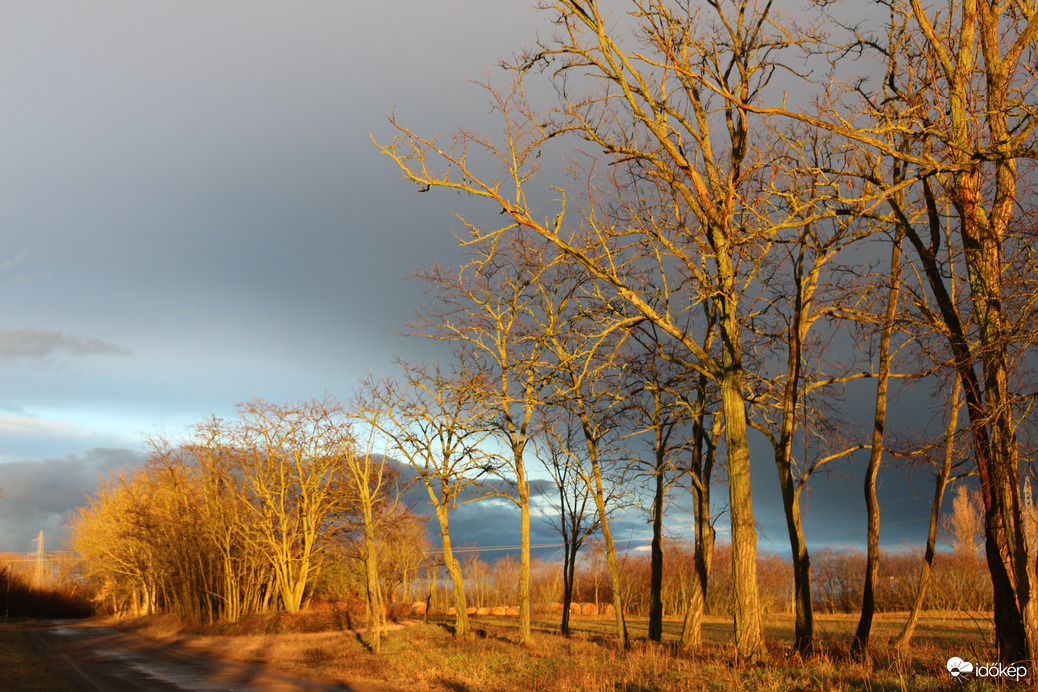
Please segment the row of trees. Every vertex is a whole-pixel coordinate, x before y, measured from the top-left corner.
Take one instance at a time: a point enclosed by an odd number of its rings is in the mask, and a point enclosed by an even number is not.
[[[5,620],[10,617],[17,618],[82,618],[93,614],[94,610],[90,602],[88,590],[63,569],[67,565],[59,565],[56,571],[42,579],[35,569],[26,569],[20,562],[22,558],[0,554],[0,612]]]
[[[236,420],[209,419],[197,425],[184,440],[153,439],[151,456],[139,471],[108,478],[70,524],[71,545],[81,558],[85,577],[94,583],[99,604],[113,611],[145,614],[171,610],[194,622],[233,621],[260,610],[279,609],[296,613],[310,597],[324,570],[338,571],[338,581],[348,580],[342,566],[358,576],[371,613],[382,613],[377,561],[386,541],[415,546],[421,554],[424,529],[397,500],[397,471],[356,441],[350,424],[357,418],[332,399],[280,404],[256,400],[239,405]],[[400,548],[388,551],[402,570],[408,553]],[[379,617],[374,618],[374,647],[378,649]]]
[[[464,496],[447,492],[486,471],[506,476],[521,513],[520,640],[529,637],[529,448],[558,470],[564,541],[575,550],[594,522],[604,541],[621,643],[628,641],[619,601],[621,574],[609,522],[615,479],[637,477],[653,523],[650,637],[659,638],[664,564],[661,527],[668,491],[678,482],[690,489],[696,519],[694,573],[690,581],[684,643],[696,644],[713,554],[712,482],[726,481],[737,650],[743,660],[766,658],[750,473],[750,429],[771,442],[792,553],[797,649],[813,646],[813,569],[802,525],[803,498],[811,476],[858,450],[870,450],[865,474],[868,544],[856,649],[867,648],[880,580],[878,474],[891,451],[931,463],[936,481],[929,542],[917,582],[917,611],[934,565],[936,535],[945,487],[958,474],[979,476],[999,657],[1006,662],[1033,660],[1038,642],[1034,561],[1028,552],[1020,493],[1022,441],[1028,440],[1035,281],[1028,196],[1036,107],[1034,95],[1038,4],[1031,0],[994,4],[969,0],[876,2],[870,21],[843,20],[816,3],[800,22],[769,2],[636,0],[611,6],[595,0],[557,0],[543,4],[553,33],[505,64],[513,80],[505,89],[487,88],[504,133],[500,141],[461,130],[448,146],[393,121],[399,136],[381,148],[421,190],[441,188],[467,193],[500,214],[490,222],[465,220],[468,262],[455,272],[434,268],[425,274],[439,300],[412,321],[413,331],[454,344],[450,376],[406,365],[405,386],[382,397],[373,424],[400,444],[430,454],[418,464],[447,509]],[[926,430],[911,448],[893,443],[886,417],[888,391],[905,377],[924,381],[934,392],[944,432]],[[876,383],[873,421],[865,430],[842,419],[841,395],[851,381],[868,378]],[[451,420],[455,410],[479,432],[465,438],[429,422]],[[441,518],[445,554],[461,606],[463,581],[451,564],[447,522]],[[508,451],[493,462],[480,458],[489,433]],[[561,152],[569,164],[566,180],[540,166]],[[393,436],[423,425],[436,441]],[[404,401],[417,415],[388,423]]]
[[[241,405],[237,421],[209,420],[194,427],[192,435],[176,444],[156,439],[148,464],[135,472],[110,478],[72,523],[72,542],[101,609],[138,615],[170,610],[195,621],[235,620],[261,610],[282,609],[293,613],[313,597],[335,601],[366,600],[373,648],[379,649],[380,617],[387,602],[421,600],[440,613],[461,603],[478,607],[519,602],[521,561],[509,554],[490,565],[466,548],[460,578],[445,591],[439,575],[448,551],[432,550],[426,541],[427,522],[399,503],[400,477],[397,465],[382,458],[361,455],[350,432],[352,422],[375,419],[376,409],[347,409],[328,400],[280,405],[257,401]],[[626,612],[672,615],[685,609],[696,582],[698,545],[683,540],[661,539],[650,554],[634,550],[618,556],[619,579],[608,569],[605,542],[596,535],[578,566],[567,544],[562,564],[536,560],[531,568],[530,598],[546,610],[563,599],[563,617],[568,624],[570,602],[621,603]],[[961,485],[943,529],[955,555],[940,561],[934,578],[938,586],[924,607],[981,609],[986,595],[977,585],[980,528],[978,502]],[[812,590],[821,607],[831,612],[858,608],[861,602],[860,575],[865,571],[864,555],[853,550],[826,550],[817,554]],[[785,612],[791,604],[791,562],[767,553],[756,564],[763,612]],[[877,597],[879,609],[905,609],[916,586],[910,576],[915,560],[903,553],[887,555]],[[711,546],[711,562],[717,564],[703,603],[703,613],[732,614],[735,602],[729,543]],[[658,582],[656,550],[668,555],[668,569]],[[543,460],[547,467],[559,461],[550,453]],[[589,517],[560,514],[559,519],[583,520]],[[449,513],[443,512],[442,526],[449,527]],[[468,499],[487,497],[470,491]],[[369,396],[383,389],[367,387]]]
[[[992,5],[970,0],[879,2],[882,19],[854,24],[816,11],[817,22],[795,22],[769,2],[633,0],[615,17],[597,0],[545,2],[555,33],[505,64],[513,79],[505,90],[487,89],[505,131],[500,143],[463,130],[448,147],[404,127],[383,150],[420,189],[445,188],[469,194],[501,214],[465,221],[467,260],[457,271],[434,267],[423,274],[437,298],[411,320],[412,331],[451,344],[453,360],[438,364],[402,363],[399,376],[365,382],[350,418],[377,436],[379,448],[415,469],[438,524],[461,637],[466,633],[466,577],[451,542],[451,510],[492,491],[517,505],[522,533],[516,587],[522,643],[530,639],[532,474],[539,463],[557,484],[557,517],[564,548],[564,599],[572,598],[580,545],[600,534],[619,640],[625,645],[623,565],[612,535],[612,514],[633,504],[645,508],[654,533],[649,562],[649,637],[661,638],[665,585],[677,571],[663,541],[668,503],[687,490],[696,526],[682,642],[695,646],[711,590],[717,508],[724,504],[731,526],[730,572],[738,654],[746,661],[767,657],[760,620],[764,606],[750,478],[750,431],[770,443],[789,532],[797,649],[811,649],[816,588],[801,516],[811,477],[867,448],[864,482],[868,539],[856,649],[866,649],[881,590],[877,478],[890,453],[931,467],[935,482],[928,546],[920,560],[912,612],[918,613],[935,570],[936,541],[945,489],[958,475],[978,475],[999,654],[1006,663],[1033,659],[1038,638],[1034,575],[1020,494],[1021,452],[1031,435],[1029,347],[1034,333],[1034,266],[1026,194],[1034,124],[1035,0]],[[80,520],[78,535],[97,535],[129,518],[129,538],[81,545],[145,609],[160,602],[200,618],[233,617],[260,607],[300,608],[339,528],[351,525],[370,612],[381,612],[378,558],[386,466],[359,449],[341,415],[264,405],[243,407],[239,421],[203,423],[188,444],[160,444],[146,473],[107,486]],[[936,426],[918,426],[912,439],[894,439],[887,421],[887,395],[911,380],[934,391]],[[856,379],[877,384],[870,426],[849,419],[841,396]],[[569,163],[566,179],[540,165],[561,152]],[[161,502],[143,501],[153,487],[171,489]],[[728,486],[724,502],[710,495],[718,481]],[[89,525],[112,506],[113,520]]]
[[[991,589],[981,552],[952,551],[940,553],[936,562],[932,588],[928,590],[923,606],[925,610],[983,611],[990,607]],[[817,610],[828,613],[859,613],[867,559],[863,549],[848,547],[828,547],[814,551],[812,589]],[[473,553],[464,561],[469,607],[486,608],[517,603],[518,557],[509,555],[488,563]],[[919,557],[913,550],[883,550],[876,597],[877,611],[909,611],[914,604]],[[660,595],[664,617],[684,616],[695,567],[695,544],[669,538],[663,542],[668,564]],[[757,562],[762,611],[766,614],[793,613],[792,563],[789,558],[764,551]],[[621,599],[627,612],[647,616],[653,604],[651,555],[642,551],[627,551],[621,558]],[[577,564],[571,593],[572,603],[592,603],[600,607],[612,602],[612,588],[599,542]],[[531,598],[535,613],[561,615],[564,592],[563,565],[557,560],[534,559],[531,564]],[[714,546],[713,563],[718,567],[713,571],[705,607],[706,614],[733,616],[733,586],[730,564],[731,544],[721,543]],[[419,581],[403,584],[392,594],[393,601],[411,602],[428,600],[432,613],[445,613],[454,603],[449,586],[431,580],[428,573],[420,573]],[[439,566],[430,561],[427,568],[435,571]],[[427,590],[432,583],[436,590]]]

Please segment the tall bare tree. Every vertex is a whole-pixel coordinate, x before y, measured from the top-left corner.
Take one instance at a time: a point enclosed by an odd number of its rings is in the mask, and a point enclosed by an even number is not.
[[[503,113],[507,141],[497,148],[490,141],[463,133],[450,151],[401,126],[399,139],[382,149],[400,163],[406,177],[418,185],[461,190],[495,203],[509,219],[504,229],[474,229],[478,237],[497,238],[497,232],[519,227],[530,229],[555,244],[623,302],[679,341],[689,351],[688,364],[720,383],[731,511],[738,653],[744,661],[766,657],[756,579],[756,534],[750,486],[740,295],[775,221],[763,207],[754,184],[762,164],[754,158],[748,104],[755,102],[769,82],[788,38],[771,23],[770,6],[746,2],[711,5],[709,21],[694,8],[660,1],[633,2],[631,15],[638,26],[639,47],[627,47],[619,29],[603,17],[599,3],[574,0],[549,3],[559,40],[539,46],[524,58],[520,73],[548,62],[561,96],[549,118],[537,116],[525,105],[520,85],[507,95],[498,95],[495,104]],[[670,220],[643,218],[637,226],[614,225],[606,209],[586,206],[580,222],[567,225],[564,211],[540,221],[526,189],[538,165],[537,158],[548,138],[569,133],[602,152],[602,164],[617,164],[628,181],[648,179],[672,192],[679,204],[670,208]],[[675,291],[657,302],[648,299],[626,271],[625,249],[637,245],[659,261],[656,271],[680,270],[685,277],[653,283]],[[715,304],[721,354],[717,356],[703,351],[696,334],[684,332],[682,313],[705,296]],[[481,175],[466,154],[479,148],[502,163],[503,180]],[[740,101],[710,102],[710,87],[739,95]]]
[[[396,504],[398,497],[388,497],[392,491],[390,480],[387,476],[387,461],[385,456],[375,456],[369,442],[367,449],[362,451],[354,444],[344,447],[341,453],[343,466],[339,484],[353,499],[354,513],[359,521],[363,538],[361,544],[360,556],[365,572],[365,588],[367,607],[367,623],[372,653],[381,654],[381,639],[384,626],[384,597],[379,576],[379,546],[377,535],[381,529],[378,519],[396,514],[393,510],[378,512],[379,506],[387,503]]]
[[[479,480],[493,464],[494,456],[484,450],[488,436],[485,402],[479,395],[482,387],[473,385],[484,374],[469,367],[462,351],[454,372],[443,372],[440,365],[400,362],[403,371],[400,378],[364,382],[358,396],[358,413],[386,439],[388,453],[397,455],[417,473],[433,507],[440,531],[444,564],[451,578],[455,611],[455,637],[466,637],[469,629],[464,577],[461,564],[455,554],[450,527],[450,512],[460,505],[482,497],[474,489]]]
[[[888,389],[890,379],[892,358],[891,343],[898,306],[901,277],[901,246],[904,236],[904,225],[897,224],[891,254],[889,284],[885,311],[881,328],[877,389],[870,455],[865,475],[864,490],[867,512],[867,558],[863,592],[862,608],[852,647],[856,652],[864,652],[868,646],[876,603],[876,584],[879,574],[879,535],[880,513],[876,489],[879,470],[882,458],[886,420]]]
[[[485,411],[488,427],[508,451],[499,456],[497,470],[510,486],[510,492],[502,494],[516,503],[520,513],[519,629],[518,636],[521,644],[529,643],[531,618],[530,583],[530,483],[526,452],[534,434],[534,415],[542,400],[542,391],[545,385],[542,359],[543,341],[535,329],[536,292],[543,266],[535,258],[542,243],[534,236],[520,234],[501,239],[480,239],[481,231],[470,226],[469,260],[456,274],[435,266],[421,276],[437,291],[438,303],[419,313],[409,326],[417,333],[454,344],[458,357],[464,358],[481,375],[467,383]]]
[[[563,588],[561,632],[564,636],[570,636],[570,609],[573,602],[577,558],[583,543],[599,529],[599,522],[593,496],[593,489],[585,480],[589,474],[585,469],[586,455],[581,453],[581,445],[577,438],[579,423],[572,411],[563,411],[550,418],[542,415],[542,422],[538,425],[543,448],[540,455],[543,466],[555,485],[558,493],[557,516],[549,520],[559,532],[563,542]]]
[[[829,92],[812,102],[812,108],[758,107],[733,90],[717,90],[725,99],[755,112],[788,116],[844,137],[867,152],[853,175],[863,175],[870,183],[848,195],[848,205],[889,204],[905,223],[905,233],[936,305],[934,315],[945,334],[962,384],[985,509],[986,556],[994,588],[995,631],[1001,661],[1034,661],[1038,638],[1038,604],[1034,597],[1035,565],[1028,555],[1021,516],[1015,397],[1011,385],[1013,331],[1012,296],[1005,291],[1006,245],[1020,227],[1019,163],[1038,155],[1031,144],[1038,117],[1028,85],[1038,67],[1038,5],[1032,0],[994,4],[971,0],[947,0],[926,5],[919,0],[878,2],[890,18],[881,35],[871,36],[856,30],[842,54],[848,60],[864,51],[877,51],[885,74],[873,83],[855,78],[843,94]],[[941,245],[954,245],[964,267],[969,289],[968,300],[954,301],[940,263]],[[971,342],[966,325],[976,324],[976,343]],[[898,197],[911,192],[912,208]],[[944,202],[951,206],[952,214],[943,213]]]

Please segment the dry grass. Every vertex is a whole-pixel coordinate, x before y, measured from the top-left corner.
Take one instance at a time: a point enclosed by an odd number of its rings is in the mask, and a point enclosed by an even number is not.
[[[182,632],[171,619],[137,622],[133,628],[197,651],[252,663],[276,665],[280,669],[337,680],[359,688],[450,691],[579,690],[590,692],[623,692],[723,690],[777,691],[782,690],[944,690],[952,683],[943,665],[953,654],[974,661],[994,660],[991,624],[985,615],[962,613],[928,613],[922,618],[912,650],[902,655],[888,645],[903,624],[904,614],[881,614],[875,624],[875,647],[867,661],[852,657],[848,648],[858,617],[851,615],[818,616],[818,649],[804,660],[787,652],[792,640],[791,616],[769,616],[764,623],[772,660],[765,666],[736,665],[731,618],[708,617],[704,626],[705,644],[692,654],[676,649],[681,621],[667,621],[662,646],[644,640],[646,622],[640,619],[629,622],[635,645],[626,654],[616,647],[609,616],[573,618],[577,632],[569,639],[557,635],[558,619],[535,619],[533,640],[527,648],[515,645],[515,618],[475,618],[476,636],[463,642],[452,638],[448,621],[409,624],[386,635],[381,656],[371,655],[360,633],[345,631],[267,633],[262,630],[234,636]],[[974,680],[962,689],[996,689]]]
[[[17,690],[26,692],[72,690],[70,686],[50,672],[44,660],[33,651],[28,640],[27,632],[32,623],[13,621],[2,621],[0,625],[0,690]]]

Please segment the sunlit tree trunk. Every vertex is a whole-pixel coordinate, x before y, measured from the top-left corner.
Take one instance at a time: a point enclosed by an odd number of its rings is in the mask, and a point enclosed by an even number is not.
[[[897,224],[890,262],[890,283],[880,339],[880,357],[874,421],[869,462],[867,466],[864,487],[867,512],[867,557],[861,614],[851,649],[861,654],[867,651],[875,609],[875,593],[879,567],[879,531],[880,513],[876,490],[876,484],[882,457],[887,405],[887,393],[891,368],[891,340],[897,308],[901,277],[901,244],[905,233],[902,224]]]
[[[444,563],[451,578],[454,608],[455,608],[455,637],[462,638],[467,637],[469,630],[469,624],[465,591],[465,583],[460,562],[454,554],[446,511],[444,507],[437,505],[436,511],[441,533]]]

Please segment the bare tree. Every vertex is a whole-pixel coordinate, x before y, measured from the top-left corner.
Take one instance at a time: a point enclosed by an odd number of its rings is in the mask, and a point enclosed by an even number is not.
[[[543,266],[535,258],[542,242],[532,235],[519,234],[496,243],[494,239],[469,243],[469,262],[454,275],[435,266],[421,276],[436,290],[439,303],[421,312],[410,324],[416,333],[453,343],[459,356],[481,375],[467,383],[486,412],[488,427],[508,451],[500,456],[495,470],[509,485],[510,492],[501,494],[516,503],[520,513],[519,642],[529,643],[531,618],[530,585],[530,483],[525,452],[532,439],[534,418],[545,385],[542,359],[543,340],[535,330],[536,292]],[[476,229],[470,228],[473,236],[478,236]]]
[[[460,563],[454,551],[450,529],[450,512],[458,506],[482,497],[473,489],[492,463],[493,457],[482,449],[488,438],[485,403],[479,395],[482,386],[473,386],[483,375],[469,367],[462,351],[454,372],[444,373],[439,365],[401,362],[402,380],[365,381],[358,395],[358,413],[386,439],[388,452],[399,457],[416,471],[433,507],[440,531],[444,563],[451,578],[455,610],[455,637],[466,637],[469,629],[464,577]]]
[[[1032,1],[998,4],[961,0],[925,4],[917,0],[880,2],[890,19],[880,36],[865,35],[858,29],[839,53],[848,59],[865,51],[877,51],[884,68],[883,78],[872,83],[857,78],[843,94],[829,92],[812,102],[815,110],[757,107],[732,89],[716,89],[725,99],[760,114],[782,114],[839,135],[861,147],[863,165],[846,172],[868,182],[846,196],[848,207],[887,204],[900,217],[936,306],[932,314],[948,339],[954,366],[961,378],[974,452],[984,500],[986,556],[994,588],[995,628],[1000,660],[1010,662],[1033,660],[1038,646],[1038,603],[1033,596],[1035,562],[1028,557],[1019,496],[1020,469],[1015,399],[1012,387],[1013,297],[1006,292],[1006,243],[1015,234],[1020,206],[1020,162],[1037,156],[1031,142],[1038,119],[1026,85],[1038,67],[1038,6]],[[968,301],[954,300],[939,260],[942,244],[953,245],[964,266],[969,288]],[[972,342],[965,325],[976,324],[976,343]],[[952,214],[943,213],[943,204],[951,206]]]
[[[853,650],[863,652],[867,649],[875,610],[875,592],[879,569],[879,530],[880,514],[876,485],[882,456],[887,404],[887,394],[891,368],[891,341],[897,309],[901,277],[901,245],[904,235],[904,226],[898,224],[891,253],[889,285],[886,309],[881,328],[878,381],[870,456],[866,471],[864,489],[867,511],[867,557],[861,614],[854,638]]]
[[[356,454],[342,405],[330,399],[278,404],[257,400],[238,405],[239,420],[219,429],[219,443],[236,451],[231,460],[237,464],[233,472],[238,481],[234,487],[242,501],[243,517],[254,529],[253,539],[269,558],[278,595],[286,611],[293,613],[299,610],[319,566],[335,516],[343,511],[348,498],[342,491],[340,480],[348,462]]]
[[[391,483],[386,472],[386,457],[374,455],[369,442],[366,451],[359,451],[355,445],[351,445],[343,450],[341,484],[348,487],[349,494],[354,500],[354,509],[359,521],[363,537],[360,554],[361,561],[365,569],[365,587],[367,610],[367,626],[371,641],[371,651],[377,655],[381,653],[381,637],[384,624],[384,597],[379,576],[379,545],[377,534],[380,530],[379,519],[394,515],[393,510],[377,512],[376,508],[387,501]],[[399,499],[395,497],[389,501],[395,505]]]
[[[536,117],[525,104],[520,83],[509,95],[496,95],[495,106],[503,112],[507,141],[500,147],[464,132],[451,152],[401,126],[399,139],[382,149],[399,162],[407,177],[419,186],[456,189],[493,202],[509,219],[504,229],[472,229],[478,238],[498,238],[498,232],[522,227],[547,238],[624,303],[680,342],[689,351],[688,365],[720,383],[736,580],[736,638],[740,659],[753,660],[766,657],[756,585],[756,534],[750,487],[740,297],[754,266],[752,257],[777,221],[760,209],[754,182],[759,162],[753,159],[749,109],[740,104],[754,102],[768,83],[788,38],[769,21],[770,4],[712,4],[713,23],[703,22],[692,6],[674,7],[664,2],[635,2],[632,14],[639,25],[641,48],[629,50],[595,3],[574,0],[550,3],[559,41],[537,47],[518,66],[521,74],[541,64],[555,62],[560,99],[549,118]],[[526,190],[546,140],[570,132],[603,153],[603,163],[615,164],[635,178],[649,179],[673,192],[680,205],[671,208],[673,219],[662,225],[648,217],[636,226],[614,226],[607,209],[585,208],[579,233],[571,233],[564,212],[539,221]],[[654,285],[674,286],[675,292],[656,302],[648,299],[627,273],[623,247],[644,246],[644,255],[666,260],[658,268],[680,267],[686,277]],[[716,306],[721,354],[717,357],[703,350],[696,335],[687,333],[670,309],[680,312],[706,295]],[[467,155],[467,149],[481,149],[502,163],[505,181],[479,175]],[[708,103],[711,88],[738,94],[741,102]],[[570,90],[567,79],[581,84]]]
[[[908,620],[894,642],[895,648],[907,649],[922,609],[933,570],[933,565],[936,554],[936,543],[944,495],[951,476],[955,453],[956,434],[960,412],[960,394],[961,384],[957,374],[954,377],[948,409],[948,419],[945,429],[942,463],[936,479],[926,546],[913,601]]]
[[[554,483],[558,493],[557,516],[550,520],[563,538],[563,588],[561,633],[565,636],[570,636],[570,608],[573,601],[577,557],[584,541],[595,533],[599,527],[592,487],[585,481],[589,473],[585,470],[586,456],[580,452],[580,443],[577,439],[579,423],[571,411],[565,411],[552,418],[545,420],[539,425],[544,449],[541,455],[542,464]]]

